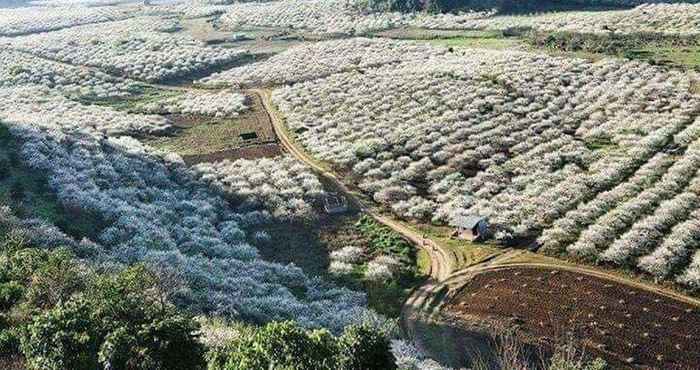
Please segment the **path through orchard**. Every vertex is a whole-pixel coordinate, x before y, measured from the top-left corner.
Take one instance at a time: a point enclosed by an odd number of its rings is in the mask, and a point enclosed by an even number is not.
[[[262,105],[281,147],[293,157],[309,166],[316,174],[329,182],[360,210],[404,237],[417,247],[425,251],[430,259],[430,278],[422,285],[414,289],[402,307],[401,326],[406,337],[414,342],[417,346],[431,357],[452,364],[459,353],[449,353],[456,351],[464,351],[466,347],[446,349],[442,344],[449,343],[470,346],[481,351],[489,350],[488,338],[481,334],[466,330],[461,330],[458,323],[443,323],[440,315],[450,299],[454,298],[475,276],[508,268],[558,269],[586,276],[604,279],[618,285],[640,289],[700,308],[699,300],[650,284],[634,280],[593,268],[576,266],[519,250],[504,249],[482,258],[470,265],[463,265],[447,247],[379,210],[377,206],[348,184],[326,164],[319,162],[300,145],[295,140],[284,123],[284,118],[276,109],[271,100],[271,89],[252,89],[244,91],[261,99]],[[202,90],[192,86],[141,83],[156,89],[184,92]],[[98,68],[76,65],[87,70],[99,70]],[[526,262],[518,261],[525,254],[529,255]]]
[[[271,91],[266,89],[255,89],[250,91],[261,97],[282,147],[290,154],[313,169],[317,174],[334,184],[337,189],[345,193],[349,200],[365,213],[401,235],[426,252],[430,258],[430,278],[422,285],[414,289],[402,307],[401,326],[406,337],[414,342],[417,347],[433,358],[453,366],[468,366],[460,361],[465,357],[453,351],[466,351],[466,348],[457,348],[454,343],[468,345],[477,352],[486,352],[493,349],[489,337],[483,333],[461,327],[461,323],[448,323],[442,322],[441,314],[447,303],[457,295],[475,276],[505,269],[532,269],[565,271],[584,277],[602,279],[618,286],[637,289],[695,307],[700,307],[700,300],[649,283],[636,281],[626,277],[590,267],[584,267],[521,250],[505,249],[494,253],[468,266],[460,266],[446,247],[378,210],[371,202],[367,201],[347,184],[327,165],[318,161],[295,141],[285,124],[281,114],[277,111],[271,100]]]

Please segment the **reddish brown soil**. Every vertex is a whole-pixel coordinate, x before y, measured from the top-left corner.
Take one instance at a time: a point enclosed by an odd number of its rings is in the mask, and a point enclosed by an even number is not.
[[[547,338],[561,337],[566,331],[573,331],[578,339],[583,341],[587,353],[604,358],[613,368],[690,369],[700,369],[700,308],[656,294],[590,276],[569,272],[528,268],[515,268],[488,272],[476,276],[448,303],[447,310],[466,320],[481,320],[516,325],[526,334],[539,341],[548,342]]]

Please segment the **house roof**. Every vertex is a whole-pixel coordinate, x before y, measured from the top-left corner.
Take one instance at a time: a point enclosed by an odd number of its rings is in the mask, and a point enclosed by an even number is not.
[[[481,221],[486,221],[486,217],[475,215],[461,215],[453,217],[450,221],[450,225],[456,227],[467,229],[471,229],[478,225]]]

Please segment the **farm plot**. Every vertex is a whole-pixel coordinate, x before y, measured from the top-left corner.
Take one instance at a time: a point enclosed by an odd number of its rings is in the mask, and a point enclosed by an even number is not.
[[[13,36],[57,30],[82,25],[107,22],[126,19],[132,17],[134,12],[138,11],[140,7],[79,7],[31,7],[12,9],[0,9],[0,36]]]
[[[506,268],[477,274],[451,299],[444,310],[468,325],[506,327],[516,326],[522,333],[538,343],[553,345],[553,341],[565,335],[563,327],[573,332],[576,338],[582,338],[587,353],[604,358],[614,368],[635,368],[690,369],[700,363],[700,350],[697,346],[696,328],[700,325],[700,315],[697,307],[642,290],[598,278],[564,271],[529,268]]]
[[[401,42],[382,40],[374,40],[363,38],[354,38],[340,41],[327,41],[297,46],[261,62],[235,68],[212,75],[199,81],[206,86],[245,86],[276,85],[301,82],[324,77],[341,72],[382,66],[412,59],[424,60],[433,56],[447,53],[447,49],[439,49],[411,42]]]
[[[637,266],[637,258],[650,254],[661,240],[676,238],[668,233],[684,220],[690,220],[697,204],[694,200],[697,147],[700,136],[700,97],[689,93],[693,80],[686,74],[661,70],[641,63],[605,60],[597,63],[525,53],[471,50],[461,55],[446,55],[358,72],[341,73],[275,90],[273,98],[304,145],[320,159],[351,170],[361,189],[402,217],[445,223],[460,215],[478,214],[489,217],[499,241],[523,246],[537,241],[552,252],[587,250],[591,259],[627,266]],[[677,263],[669,275],[698,276],[690,259],[696,244],[687,239],[684,250],[666,256]],[[574,247],[579,234],[595,247]],[[562,223],[564,231],[548,231]]]
[[[179,115],[169,116],[176,126],[180,129],[171,136],[149,139],[149,144],[158,148],[181,155],[187,163],[213,162],[227,159],[232,160],[261,156],[266,157],[273,157],[281,153],[269,116],[262,105],[260,98],[257,94],[249,94],[246,98],[245,106],[249,108],[234,117],[225,118],[208,117],[200,114],[190,115]]]
[[[222,68],[240,62],[247,54],[243,51],[229,49],[223,50],[213,50],[177,31],[180,27],[176,20],[153,17],[137,17],[127,20],[92,25],[78,26],[71,29],[14,38],[8,41],[10,46],[35,55],[76,65],[97,67],[111,74],[151,82],[165,82],[182,79],[218,68]]]

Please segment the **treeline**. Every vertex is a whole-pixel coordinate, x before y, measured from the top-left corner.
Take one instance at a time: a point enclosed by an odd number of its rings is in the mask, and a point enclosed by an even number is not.
[[[532,30],[526,32],[526,39],[535,46],[555,49],[570,52],[583,51],[588,52],[610,54],[617,54],[636,49],[654,47],[652,46],[678,48],[696,46],[700,45],[700,39],[694,36],[674,35],[669,35],[658,33],[636,33],[628,34],[612,32],[608,34],[599,34],[568,32],[540,32]]]
[[[0,369],[81,370],[109,369],[114,370],[184,370],[211,369],[215,370],[260,369],[391,369],[396,367],[386,334],[368,326],[350,326],[338,337],[325,330],[310,330],[302,328],[293,322],[272,322],[263,327],[253,327],[215,348],[205,347],[201,325],[191,314],[176,307],[170,301],[171,292],[179,288],[176,279],[162,276],[143,265],[103,270],[96,270],[85,265],[65,249],[47,250],[28,247],[21,235],[10,230],[0,230]]]
[[[621,9],[633,7],[649,1],[637,0],[365,0],[364,5],[369,9],[375,11],[392,11],[409,12],[426,10],[432,12],[485,11],[495,10],[499,13],[505,14],[538,12],[543,11],[556,11],[590,9]],[[698,0],[668,0],[666,1],[654,1],[664,3],[694,3]]]

